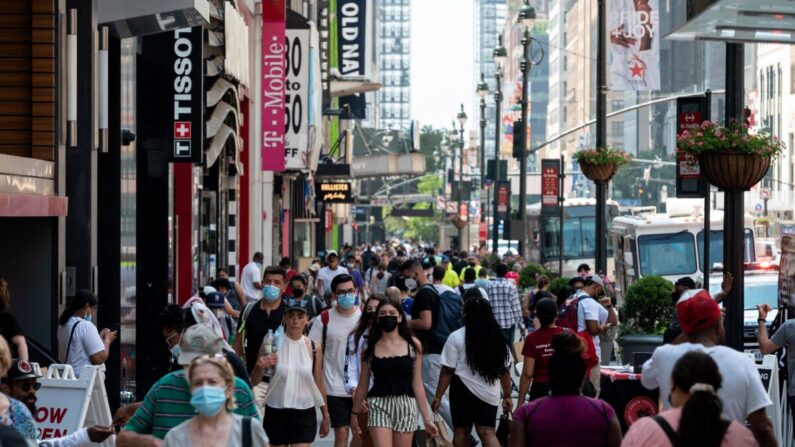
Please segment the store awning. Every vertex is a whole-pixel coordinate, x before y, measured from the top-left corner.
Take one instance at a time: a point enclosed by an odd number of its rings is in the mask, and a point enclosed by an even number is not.
[[[151,34],[177,29],[209,24],[211,6],[209,0],[102,0],[97,3],[98,24],[103,25],[108,25],[112,33],[120,38],[126,38]]]
[[[330,85],[331,97],[338,97],[351,95],[359,93],[378,91],[382,86],[382,83],[371,82],[368,80],[331,80]]]
[[[733,42],[760,43],[782,43],[791,44],[795,43],[795,3],[791,0],[771,0],[759,1],[737,0],[721,0],[712,5],[681,27],[665,36],[666,39],[691,41],[696,40],[709,40]]]
[[[68,201],[66,197],[56,195],[55,175],[56,171],[55,163],[51,161],[41,160],[31,158],[0,154],[0,217],[46,217],[67,216]]]
[[[372,156],[358,156],[351,162],[351,177],[356,178],[391,177],[395,176],[416,175],[422,175],[426,173],[426,169],[425,156],[420,153],[411,153],[409,154],[392,154]]]

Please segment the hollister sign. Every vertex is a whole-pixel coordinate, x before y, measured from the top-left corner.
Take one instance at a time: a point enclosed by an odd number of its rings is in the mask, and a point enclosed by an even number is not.
[[[353,202],[351,190],[351,182],[335,182],[333,183],[319,183],[317,186],[316,196],[324,203],[351,203]]]

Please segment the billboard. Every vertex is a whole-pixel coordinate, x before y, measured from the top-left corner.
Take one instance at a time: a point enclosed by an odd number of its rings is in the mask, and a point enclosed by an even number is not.
[[[659,0],[608,0],[608,56],[610,77],[609,88],[613,91],[647,91],[660,89],[660,40],[661,36],[659,24]]]
[[[285,44],[286,34],[286,19],[285,0],[262,0],[262,59],[261,63],[262,91],[261,131],[262,135],[262,171],[284,172],[285,166],[285,136],[286,88],[285,84],[286,72]]]
[[[343,77],[369,77],[372,60],[372,0],[338,0],[337,7],[339,71]],[[344,96],[339,99],[339,106],[342,111],[341,119],[366,119],[366,100],[364,92],[353,95]]]
[[[312,104],[309,94],[310,62],[310,41],[311,31],[308,26],[304,29],[286,29],[286,54],[285,111],[285,169],[292,170],[308,169],[309,160],[309,132],[308,111]]]

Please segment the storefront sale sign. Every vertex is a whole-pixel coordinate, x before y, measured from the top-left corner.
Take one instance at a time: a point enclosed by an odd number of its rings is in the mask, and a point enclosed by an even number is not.
[[[659,16],[659,0],[610,0],[608,4],[609,19],[608,24],[608,39],[610,79],[610,91],[647,91],[660,89],[660,39]]]

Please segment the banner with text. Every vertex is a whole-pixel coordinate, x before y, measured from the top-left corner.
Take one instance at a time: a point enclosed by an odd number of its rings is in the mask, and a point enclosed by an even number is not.
[[[306,29],[286,29],[286,75],[285,128],[285,168],[289,170],[307,169],[309,160],[309,147],[308,140],[309,134],[308,111],[311,104],[309,93],[310,61],[309,63],[311,30],[307,25]]]
[[[659,0],[609,0],[608,7],[608,56],[610,76],[609,89],[613,91],[647,91],[660,89],[660,38],[659,15]]]
[[[262,170],[280,172],[285,170],[285,161],[286,65],[285,51],[286,23],[285,0],[262,0],[262,55],[261,68],[262,84],[261,88],[262,92],[261,130],[262,134]]]
[[[557,216],[559,212],[560,180],[559,176],[560,172],[560,159],[543,159],[542,162],[541,188],[542,204],[541,214]]]
[[[338,26],[338,36],[339,72],[344,77],[360,77],[369,78],[371,74],[372,56],[372,0],[338,0],[337,16]],[[366,119],[366,100],[364,92],[358,94],[341,97],[339,101],[343,119]]]

